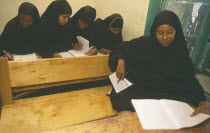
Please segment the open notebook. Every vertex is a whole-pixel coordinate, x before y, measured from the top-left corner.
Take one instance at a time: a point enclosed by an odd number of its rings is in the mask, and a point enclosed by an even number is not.
[[[194,111],[188,104],[183,102],[173,100],[161,99],[163,100],[147,99],[132,99],[132,103],[136,111],[141,123],[143,128],[146,129],[152,130],[153,129],[178,129],[195,126],[204,121],[210,118],[210,115],[202,114],[201,113],[196,116],[192,117],[190,116]]]
[[[78,51],[76,50],[70,50],[66,52],[64,52],[58,53],[63,57],[72,57],[83,56],[87,56],[85,53],[89,51],[89,41],[84,38],[80,36],[77,36],[78,41],[81,45],[82,43],[82,49]]]
[[[31,53],[33,54],[21,55],[13,54],[14,61],[21,60],[27,60],[38,59],[35,53]]]

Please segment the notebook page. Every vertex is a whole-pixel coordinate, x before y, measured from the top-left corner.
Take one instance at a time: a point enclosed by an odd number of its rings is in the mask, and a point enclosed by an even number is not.
[[[176,129],[176,127],[173,123],[169,118],[166,113],[159,101],[160,100],[146,99],[142,99],[140,100],[136,99],[132,99],[132,103],[135,109],[140,120],[141,124],[144,129]]]
[[[210,116],[205,114],[199,114],[196,116],[192,117],[190,116],[194,111],[194,109],[193,109],[186,103],[178,101],[163,99],[161,100],[160,100],[162,105],[163,105],[166,111],[172,119],[176,122],[179,127],[179,128],[190,127],[194,126],[204,121],[209,118],[210,118]]]
[[[72,55],[76,57],[81,56],[88,56],[86,54],[80,51],[72,50],[67,51],[72,54]]]
[[[59,54],[63,57],[74,57],[71,53],[67,52],[60,52]]]
[[[28,60],[37,59],[37,57],[35,53],[31,53],[33,54],[19,55],[14,54],[13,56],[14,60]]]

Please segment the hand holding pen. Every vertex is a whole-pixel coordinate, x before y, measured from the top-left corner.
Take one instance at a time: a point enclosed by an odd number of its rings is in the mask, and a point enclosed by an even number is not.
[[[2,50],[4,54],[4,57],[7,57],[9,61],[10,60],[14,60],[13,55],[9,52],[4,51],[6,50]]]
[[[117,82],[117,84],[122,80],[124,79],[119,78]],[[125,73],[124,77],[131,71],[129,70]]]

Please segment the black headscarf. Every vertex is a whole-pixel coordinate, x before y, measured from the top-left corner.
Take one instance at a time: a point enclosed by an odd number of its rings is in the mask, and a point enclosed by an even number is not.
[[[122,32],[121,32],[117,34],[116,35],[111,32],[109,28],[111,27],[115,28],[119,28],[122,29],[123,27],[123,19],[121,15],[119,14],[111,14],[113,15],[109,16],[103,20],[99,18],[94,23],[94,44],[96,45],[97,49],[106,48],[104,49],[112,50],[117,44],[121,43],[123,39],[122,38]]]
[[[27,54],[38,51],[37,50],[37,44],[36,39],[37,41],[37,36],[38,32],[37,31],[38,25],[40,18],[39,13],[35,5],[32,4],[28,2],[25,2],[21,4],[18,10],[18,15],[8,22],[5,27],[1,35],[1,46],[5,51],[10,52],[13,54]],[[26,28],[25,28],[20,24],[19,19],[19,15],[22,14],[27,15],[33,17],[34,22],[33,23],[32,25]]]
[[[80,19],[87,24],[92,24],[94,21],[96,17],[96,9],[88,5],[83,7],[78,11],[77,10],[77,14],[76,12],[75,15],[71,18],[75,21],[78,21]]]
[[[53,24],[57,24],[58,22],[58,15],[67,14],[72,14],[72,9],[68,2],[65,0],[56,0],[54,1],[50,4],[42,15],[41,17],[41,21],[42,23]]]
[[[72,10],[70,5],[69,4],[66,0],[55,0],[48,6],[46,10],[41,17],[40,31],[40,35],[41,53],[38,53],[42,55],[40,56],[47,57],[52,57],[53,52],[54,53],[66,51],[72,48],[73,32],[74,31],[73,27],[73,23],[70,21],[64,26],[59,25],[58,18],[59,15],[66,14],[72,14]]]
[[[118,28],[122,29],[123,27],[123,19],[121,15],[119,14],[111,14],[113,15],[109,16],[106,18],[104,20],[105,25],[109,27]]]
[[[110,54],[110,58],[109,62],[110,68],[114,71],[116,70],[117,60],[120,58],[124,58],[126,62],[126,71],[130,71],[126,77],[135,84],[124,91],[117,94],[113,91],[111,95],[113,106],[119,110],[128,109],[133,110],[129,100],[136,98],[137,99],[143,99],[147,98],[156,99],[172,99],[186,102],[191,103],[195,105],[201,101],[205,100],[202,87],[194,76],[194,70],[193,65],[189,56],[181,25],[178,16],[174,12],[170,11],[161,11],[156,17],[151,28],[149,36],[143,36],[124,43],[120,45],[118,49]],[[176,32],[174,40],[168,47],[165,47],[160,44],[156,38],[156,30],[159,26],[165,24],[170,25],[174,28]],[[124,97],[124,99],[128,98],[124,102],[120,103],[119,99]],[[122,105],[119,108],[118,104],[128,104],[126,105]]]
[[[96,9],[88,5],[81,8],[81,9],[77,11],[73,17],[70,19],[73,21],[76,33],[74,34],[77,36],[81,36],[88,40],[89,40],[90,45],[93,45],[93,34],[92,25],[96,17]],[[80,29],[78,24],[78,20],[80,19],[87,24],[89,24],[89,27],[84,29]],[[78,41],[75,36],[75,38],[74,43],[78,42]]]

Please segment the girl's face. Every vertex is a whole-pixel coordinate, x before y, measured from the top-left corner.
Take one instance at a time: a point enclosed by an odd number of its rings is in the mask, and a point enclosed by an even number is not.
[[[175,30],[172,26],[168,25],[160,25],[156,30],[156,37],[160,44],[165,47],[169,46],[173,41],[174,40],[176,31]]]
[[[70,14],[61,14],[63,15],[58,15],[58,21],[59,25],[64,26],[68,23],[69,17],[72,15]]]
[[[121,32],[123,30],[119,28],[117,28],[109,27],[110,31],[114,34],[117,34]]]
[[[80,29],[85,29],[89,27],[89,24],[87,24],[80,19],[78,21],[78,25]]]
[[[32,25],[34,21],[32,16],[24,15],[25,14],[20,14],[19,17],[19,21],[21,25],[25,28],[26,28]]]

